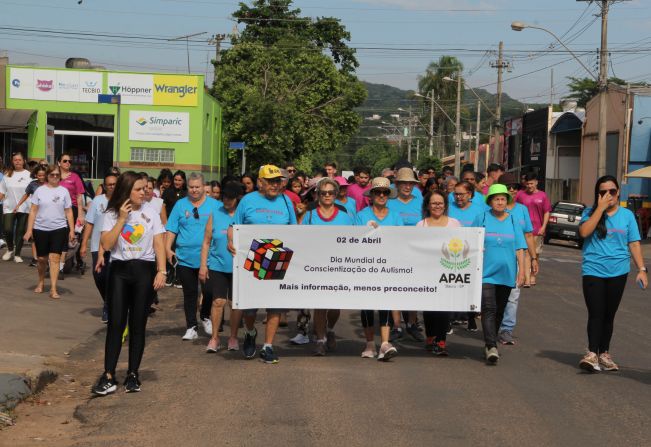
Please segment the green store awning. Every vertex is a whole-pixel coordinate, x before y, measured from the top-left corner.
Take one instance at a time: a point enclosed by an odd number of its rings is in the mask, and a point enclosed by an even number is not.
[[[29,121],[35,112],[35,110],[21,109],[0,109],[0,132],[11,132],[22,133],[26,132]]]

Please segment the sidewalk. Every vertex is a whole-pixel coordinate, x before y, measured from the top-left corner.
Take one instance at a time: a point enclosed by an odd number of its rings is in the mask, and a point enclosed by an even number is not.
[[[46,292],[41,294],[32,293],[37,281],[37,268],[27,266],[31,256],[27,246],[23,251],[24,264],[17,264],[12,261],[0,261],[0,412],[3,407],[10,408],[27,395],[40,391],[44,386],[56,379],[58,367],[74,347],[87,339],[97,331],[103,330],[104,326],[101,322],[101,298],[97,292],[89,268],[83,277],[76,273],[65,276],[65,280],[60,282],[58,289],[62,299],[53,300],[48,297],[49,280],[46,280]]]

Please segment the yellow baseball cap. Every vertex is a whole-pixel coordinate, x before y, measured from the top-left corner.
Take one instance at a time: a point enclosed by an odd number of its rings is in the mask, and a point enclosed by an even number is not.
[[[280,168],[274,165],[264,165],[260,167],[258,176],[259,178],[268,179],[278,178],[283,177]]]

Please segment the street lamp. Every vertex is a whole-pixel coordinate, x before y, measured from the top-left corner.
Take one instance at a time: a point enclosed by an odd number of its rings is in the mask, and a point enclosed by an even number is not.
[[[457,86],[456,120],[455,124],[456,128],[456,137],[454,158],[454,169],[455,175],[458,179],[460,176],[460,172],[461,168],[460,163],[461,134],[460,112],[461,106],[461,72],[459,71],[456,76]],[[454,79],[447,76],[442,79],[448,82],[454,82]]]

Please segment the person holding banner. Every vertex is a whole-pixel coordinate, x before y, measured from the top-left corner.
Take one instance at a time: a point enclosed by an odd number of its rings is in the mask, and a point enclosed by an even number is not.
[[[383,177],[376,177],[371,182],[370,189],[364,192],[364,196],[370,198],[371,205],[363,209],[357,214],[355,224],[362,226],[369,226],[375,228],[379,226],[403,226],[404,222],[398,213],[389,209],[386,204],[390,198],[395,198],[397,194],[396,190],[391,188],[390,181]],[[390,330],[390,310],[379,310],[381,344],[379,353],[377,352],[374,337],[374,310],[361,310],[361,317],[366,339],[366,347],[361,354],[362,358],[374,358],[377,354],[377,359],[381,361],[387,361],[397,355],[397,349],[389,342]]]
[[[435,227],[450,228],[461,227],[461,223],[457,220],[448,216],[448,205],[447,194],[436,190],[429,192],[424,196],[422,210],[425,218],[417,223],[417,227]],[[426,339],[426,349],[431,350],[435,356],[448,356],[448,351],[446,345],[446,336],[449,329],[450,316],[450,312],[434,311],[423,311],[423,317],[425,325]]]
[[[297,220],[293,207],[286,195],[282,194],[282,174],[279,168],[273,165],[260,166],[257,184],[258,189],[249,193],[244,196],[237,207],[233,220],[233,225],[253,225],[257,224],[280,225],[297,225]],[[260,353],[261,361],[271,364],[278,363],[279,359],[273,349],[273,341],[280,322],[281,313],[285,313],[285,309],[267,309],[267,321],[265,335],[265,342]],[[244,311],[245,329],[245,338],[243,348],[243,354],[248,359],[252,359],[256,353],[256,342],[257,332],[255,328],[255,324],[257,309],[249,309]],[[233,245],[233,230],[231,225],[228,230],[228,241],[229,251],[234,255],[236,251]]]
[[[335,197],[337,197],[339,192],[339,184],[337,179],[344,179],[340,177],[333,179],[325,177],[318,182],[316,188],[317,198],[318,202],[315,208],[306,212],[301,225],[336,225],[347,226],[354,225],[353,218],[344,206],[335,203]],[[314,352],[314,356],[322,356],[326,355],[326,349],[330,351],[334,350],[336,346],[336,340],[334,331],[334,327],[340,315],[340,310],[336,309],[327,310],[323,309],[316,309],[314,312],[314,328],[316,336],[316,348]]]
[[[501,184],[494,184],[489,189],[486,202],[492,209],[477,216],[471,226],[485,228],[482,292],[481,308],[482,318],[482,326],[485,344],[484,354],[487,362],[494,365],[499,359],[499,354],[497,348],[497,331],[501,323],[511,289],[524,283],[524,252],[527,248],[523,230],[514,217],[507,212],[507,207],[513,200],[506,186]]]

